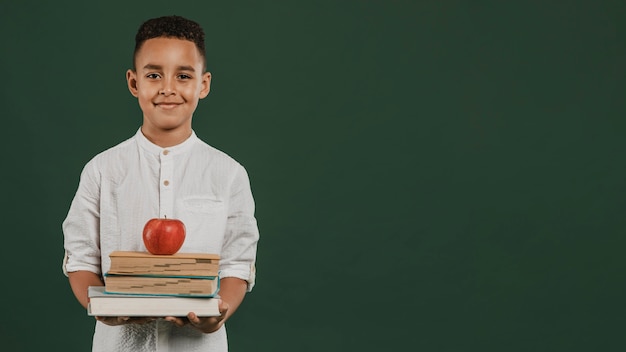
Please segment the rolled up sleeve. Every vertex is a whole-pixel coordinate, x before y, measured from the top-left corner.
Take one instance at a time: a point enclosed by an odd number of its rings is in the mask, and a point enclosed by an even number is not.
[[[246,170],[241,166],[236,173],[232,183],[227,222],[225,236],[222,249],[220,263],[220,277],[234,277],[246,280],[248,285],[247,290],[251,291],[255,284],[256,280],[256,259],[257,245],[259,238],[259,233],[256,219],[254,215],[255,207],[248,176]]]
[[[85,270],[101,275],[101,260],[99,242],[99,175],[93,160],[84,167],[80,177],[79,186],[70,206],[68,213],[62,225],[64,237],[64,246],[63,273]]]

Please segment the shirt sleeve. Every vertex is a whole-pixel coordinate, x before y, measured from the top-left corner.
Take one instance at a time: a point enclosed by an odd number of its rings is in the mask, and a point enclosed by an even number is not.
[[[257,243],[259,239],[259,233],[256,220],[254,214],[255,206],[247,172],[240,164],[232,183],[225,234],[220,261],[220,277],[236,277],[247,281],[248,285],[247,290],[251,292],[256,280],[256,261]]]
[[[95,161],[91,160],[82,170],[78,187],[65,220],[62,225],[64,237],[64,246],[65,252],[63,262],[63,271],[66,276],[68,272],[83,270],[93,272],[101,276],[101,260],[99,244],[99,198],[100,178],[97,170]]]

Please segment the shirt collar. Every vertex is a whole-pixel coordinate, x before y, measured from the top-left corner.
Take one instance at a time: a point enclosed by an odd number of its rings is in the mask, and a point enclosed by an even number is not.
[[[175,154],[183,153],[189,149],[194,143],[197,139],[196,133],[192,130],[191,136],[181,143],[177,145],[170,147],[164,148],[157,145],[148,140],[139,128],[135,136],[136,139],[141,147],[149,153],[154,155],[158,155],[167,149],[168,153]]]

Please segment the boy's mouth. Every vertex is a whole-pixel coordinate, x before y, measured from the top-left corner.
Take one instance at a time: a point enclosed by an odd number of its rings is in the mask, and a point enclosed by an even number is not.
[[[173,109],[182,104],[180,103],[167,102],[163,102],[161,103],[155,103],[155,106],[162,109],[168,110]]]

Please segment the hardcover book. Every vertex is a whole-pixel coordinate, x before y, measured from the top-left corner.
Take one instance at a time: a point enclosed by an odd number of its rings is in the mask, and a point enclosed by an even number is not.
[[[140,275],[147,274],[169,276],[216,276],[219,269],[219,262],[220,256],[216,254],[198,253],[178,253],[171,255],[154,255],[146,252],[134,251],[115,251],[110,254],[111,264],[108,272],[111,274],[130,275]]]
[[[120,275],[107,273],[105,276],[105,288],[107,293],[147,294],[156,295],[173,295],[198,296],[211,297],[217,294],[219,287],[219,276],[202,277],[184,276],[137,275]]]

